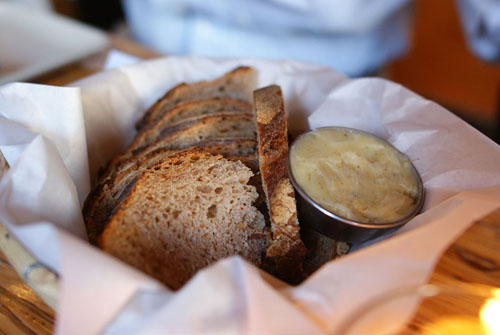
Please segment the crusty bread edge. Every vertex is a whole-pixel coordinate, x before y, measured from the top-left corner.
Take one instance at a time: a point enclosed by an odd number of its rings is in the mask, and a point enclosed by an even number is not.
[[[288,144],[286,116],[281,88],[276,84],[254,91],[254,101],[258,138],[259,162],[262,181],[270,216],[273,235],[273,240],[265,256],[275,258],[276,271],[278,276],[290,282],[299,281],[302,276],[302,262],[306,255],[306,249],[300,237],[300,229],[297,214],[297,210],[294,191],[288,176],[287,164],[288,154]]]
[[[175,86],[171,89],[143,114],[143,115],[136,123],[136,130],[141,131],[146,130],[152,126],[158,118],[156,115],[166,112],[165,105],[168,104],[171,99],[174,99],[174,105],[176,105],[175,98],[182,90],[195,88],[204,85],[217,81],[221,81],[243,72],[247,72],[254,73],[255,69],[249,66],[239,66],[222,76],[210,81],[206,80],[201,81],[190,84],[182,83]],[[255,77],[250,84],[251,87],[255,87]],[[195,98],[191,100],[199,100]]]

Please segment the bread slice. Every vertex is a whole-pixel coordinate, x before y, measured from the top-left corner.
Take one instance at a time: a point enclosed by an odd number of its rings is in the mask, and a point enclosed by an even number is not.
[[[222,98],[231,98],[240,100],[251,103],[252,99],[252,93],[255,88],[256,82],[256,73],[254,69],[250,67],[239,67],[221,77],[211,81],[203,81],[195,83],[189,85],[184,83],[176,86],[170,90],[149,109],[148,109],[144,115],[136,124],[136,128],[141,131],[150,127],[164,115],[169,110],[179,103],[217,97]]]
[[[252,204],[258,196],[255,188],[247,184],[252,172],[240,162],[232,162],[219,155],[215,156],[195,149],[190,149],[170,156],[142,172],[128,189],[127,193],[107,224],[98,240],[98,244],[102,249],[163,282],[173,289],[178,289],[200,269],[218,260],[233,255],[239,255],[260,266],[267,244],[264,218]]]
[[[219,114],[208,115],[192,118],[183,121],[165,129],[158,135],[155,142],[146,144],[139,147],[130,145],[128,149],[128,154],[135,154],[143,150],[149,150],[153,148],[167,147],[170,148],[174,147],[191,146],[208,139],[219,138],[256,138],[255,124],[253,114],[249,113],[217,113]]]
[[[160,149],[146,156],[140,161],[135,162],[111,173],[107,177],[100,180],[92,190],[85,200],[82,211],[89,241],[93,244],[97,244],[97,237],[101,234],[104,227],[116,206],[120,201],[120,197],[124,192],[126,188],[133,180],[139,174],[143,171],[167,156],[176,152],[176,150]]]
[[[93,189],[85,201],[82,212],[84,217],[90,242],[96,244],[96,238],[100,233],[103,226],[113,211],[119,201],[120,197],[128,184],[138,175],[144,170],[149,168],[156,163],[167,156],[179,152],[179,148],[170,149],[162,148],[146,152],[139,155],[135,155],[125,161],[123,161],[110,168]],[[248,139],[214,139],[216,140],[201,142],[197,147],[213,154],[219,154],[233,161],[241,161],[253,171],[258,171],[258,157],[256,151],[256,141]],[[261,190],[259,181],[253,176],[250,184]]]
[[[195,101],[191,101],[180,103],[169,110],[147,130],[138,133],[130,147],[137,148],[148,144],[154,142],[161,132],[172,125],[183,121],[187,119],[192,119],[200,116],[224,113],[243,113],[252,114],[252,106],[249,104],[236,99],[226,98],[212,98]]]
[[[300,237],[299,226],[294,190],[288,177],[288,141],[286,113],[281,90],[279,86],[274,85],[259,89],[254,92],[254,105],[257,125],[259,161],[263,188],[265,193],[271,222],[272,234],[272,242],[265,255],[275,259],[276,271],[278,276],[289,282],[297,282],[301,280],[302,262],[306,254],[306,249]]]
[[[126,152],[114,158],[109,162],[105,171],[112,171],[116,165],[127,160],[133,156],[139,156],[160,148],[175,149],[179,149],[191,147],[202,142],[210,141],[220,139],[255,139],[256,135],[255,124],[253,114],[248,113],[219,113],[212,115],[206,115],[185,120],[165,129],[159,134],[154,142],[138,147],[130,145]],[[106,172],[102,172],[100,177],[104,176]]]
[[[139,163],[152,152],[163,149],[174,149],[176,150],[188,148],[194,146],[207,150],[212,153],[221,153],[224,157],[233,156],[248,156],[253,155],[256,151],[257,142],[254,138],[234,137],[210,137],[197,142],[176,143],[177,145],[169,143],[168,139],[160,140],[160,143],[156,143],[139,149],[134,151],[128,151],[113,158],[99,176],[99,180],[102,181],[108,178],[117,171],[133,166]],[[256,170],[251,166],[253,172],[258,172],[258,165]]]

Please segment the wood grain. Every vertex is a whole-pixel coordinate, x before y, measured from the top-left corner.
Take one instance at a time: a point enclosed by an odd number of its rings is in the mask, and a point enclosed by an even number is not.
[[[459,285],[471,285],[479,290],[486,289],[483,285],[500,288],[500,209],[497,210],[475,223],[449,247],[440,259],[428,283],[446,287],[462,287]],[[431,320],[435,320],[446,312],[459,311],[472,314],[485,302],[480,297],[454,297],[446,296],[425,301],[419,308],[415,316],[408,326],[401,334],[418,334],[424,326]]]
[[[474,224],[458,239],[450,246],[440,259],[429,282],[435,284],[446,284],[452,281],[459,281],[467,283],[475,283],[493,286],[500,287],[500,209],[497,210]]]
[[[13,268],[8,262],[4,254],[0,251],[0,334],[52,334],[54,325],[54,313],[52,309],[38,298],[34,292],[19,276]]]
[[[33,289],[40,298],[52,308],[56,308],[58,296],[58,279],[56,274],[38,261],[10,234],[3,224],[0,224],[0,250],[13,268],[19,274],[29,287]]]

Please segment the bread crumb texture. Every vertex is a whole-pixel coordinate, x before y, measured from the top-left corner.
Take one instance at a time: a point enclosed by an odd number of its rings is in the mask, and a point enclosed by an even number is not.
[[[274,258],[276,275],[280,278],[290,283],[298,283],[302,277],[302,263],[307,251],[300,237],[299,226],[294,191],[288,177],[287,165],[288,149],[287,126],[287,118],[281,88],[276,85],[272,85],[254,91],[254,102],[257,125],[257,134],[259,149],[259,163],[263,189],[266,195],[272,231],[272,242],[266,253],[266,257]]]
[[[233,255],[239,255],[259,266],[267,247],[264,216],[252,205],[258,195],[254,187],[247,184],[253,174],[250,169],[238,161],[230,161],[219,155],[215,156],[196,149],[190,149],[170,156],[142,172],[135,184],[111,218],[99,240],[99,246],[106,251],[163,282],[173,289],[178,289],[200,269],[218,260]]]
[[[291,185],[288,179],[281,179],[269,200],[269,206],[271,213],[271,219],[273,223],[272,229],[273,231],[273,241],[266,254],[267,257],[274,257],[282,255],[283,250],[290,250],[300,240],[299,235],[299,224],[297,214],[293,187]]]

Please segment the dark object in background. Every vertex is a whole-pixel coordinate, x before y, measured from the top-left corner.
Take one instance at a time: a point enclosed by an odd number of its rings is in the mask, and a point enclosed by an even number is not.
[[[120,0],[108,0],[104,1],[92,0],[76,0],[72,1],[64,0],[52,0],[52,4],[56,12],[73,18],[105,30],[111,30],[119,23],[123,21],[124,16]]]
[[[102,29],[109,30],[113,28],[116,24],[122,20],[124,16],[120,1],[118,0],[109,0],[105,1],[93,0],[78,1],[80,7],[81,13],[81,20],[87,23],[98,27]]]

